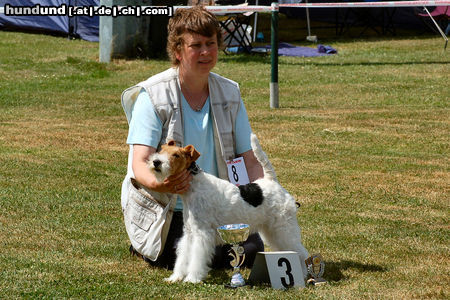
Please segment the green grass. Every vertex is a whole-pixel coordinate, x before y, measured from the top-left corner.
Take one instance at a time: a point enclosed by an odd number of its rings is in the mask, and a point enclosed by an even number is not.
[[[248,111],[251,124],[276,169],[281,183],[303,204],[297,216],[303,232],[303,243],[311,253],[320,252],[326,261],[326,286],[299,290],[277,291],[261,286],[230,290],[222,287],[231,274],[216,270],[200,285],[164,283],[169,271],[152,268],[128,254],[128,240],[123,224],[120,206],[120,186],[126,170],[128,148],[125,143],[128,125],[120,104],[120,94],[125,88],[169,67],[167,60],[115,60],[109,65],[98,63],[98,44],[49,36],[0,31],[0,298],[260,298],[264,299],[331,298],[345,299],[378,298],[448,298],[450,293],[449,224],[449,151],[449,99],[448,82],[450,70],[449,51],[443,52],[443,41],[437,37],[410,37],[325,40],[340,52],[335,56],[312,58],[279,58],[280,109],[269,109],[270,57],[222,54],[215,71],[238,82]]]

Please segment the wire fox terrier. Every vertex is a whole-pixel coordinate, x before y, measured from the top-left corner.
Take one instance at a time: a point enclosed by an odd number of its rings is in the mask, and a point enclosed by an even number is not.
[[[177,256],[173,273],[166,281],[172,282],[181,281],[199,283],[207,276],[215,250],[215,246],[223,243],[216,230],[221,225],[237,223],[246,223],[250,225],[251,233],[258,232],[266,245],[270,246],[272,251],[293,251],[298,252],[303,273],[306,278],[307,270],[304,260],[309,256],[307,251],[301,242],[301,231],[297,221],[295,200],[277,181],[275,172],[266,155],[262,150],[256,135],[252,134],[251,139],[252,148],[264,171],[264,177],[246,185],[236,186],[231,183],[199,170],[195,163],[200,154],[191,144],[183,148],[177,147],[174,141],[162,146],[161,151],[152,155],[149,160],[148,167],[159,182],[171,175],[176,174],[185,169],[189,169],[193,174],[190,189],[181,196],[183,203],[183,218],[184,222],[183,235],[178,244],[176,252]]]

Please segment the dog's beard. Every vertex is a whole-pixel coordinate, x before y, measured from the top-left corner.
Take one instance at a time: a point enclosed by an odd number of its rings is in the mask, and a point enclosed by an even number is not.
[[[168,160],[167,155],[160,154],[158,153],[154,153],[150,158],[148,162],[148,167],[151,173],[153,173],[155,177],[158,182],[163,182],[170,174],[170,165]],[[157,165],[155,165],[155,161],[157,161],[161,162]]]

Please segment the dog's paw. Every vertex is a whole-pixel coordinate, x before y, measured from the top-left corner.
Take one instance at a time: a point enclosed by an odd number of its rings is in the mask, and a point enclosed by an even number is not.
[[[184,279],[184,276],[181,274],[179,274],[173,273],[170,277],[163,279],[167,282],[172,283],[180,281]]]
[[[202,278],[200,276],[196,276],[191,274],[189,274],[184,278],[184,282],[194,283],[194,284],[202,282]]]

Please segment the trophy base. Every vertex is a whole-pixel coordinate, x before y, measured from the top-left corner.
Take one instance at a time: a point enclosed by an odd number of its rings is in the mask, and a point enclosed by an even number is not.
[[[307,280],[307,284],[313,285],[316,286],[325,284],[328,282],[325,279],[321,278],[311,278]]]
[[[231,282],[230,284],[225,285],[225,287],[230,288],[235,288],[242,287],[246,285],[244,279],[240,273],[236,273],[232,275]]]
[[[244,284],[243,286],[233,286],[230,284],[225,284],[224,287],[228,289],[234,289],[246,287],[248,285]]]

